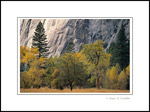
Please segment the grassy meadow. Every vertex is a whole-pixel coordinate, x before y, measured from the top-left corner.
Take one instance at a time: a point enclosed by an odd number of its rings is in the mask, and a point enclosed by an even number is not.
[[[131,91],[129,90],[121,90],[107,89],[98,89],[94,88],[82,89],[73,89],[72,92],[69,88],[68,90],[67,88],[62,90],[58,89],[51,89],[47,87],[42,87],[38,89],[36,88],[22,89],[20,89],[21,94],[22,93],[128,93]]]

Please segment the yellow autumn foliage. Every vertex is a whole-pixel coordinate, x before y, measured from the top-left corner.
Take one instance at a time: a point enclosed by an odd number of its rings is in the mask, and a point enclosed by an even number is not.
[[[42,76],[47,73],[46,72],[42,67],[44,66],[45,58],[41,58],[43,57],[40,58],[35,60],[31,63],[31,66],[28,72],[32,78],[33,82],[33,86],[38,87],[42,84]]]
[[[42,67],[44,67],[45,61],[46,59],[42,57],[38,58],[37,59],[38,52],[39,54],[38,48],[29,48],[24,46],[20,46],[20,63],[26,64],[27,67],[28,65],[28,69],[24,69],[27,70],[22,73],[24,75],[21,75],[21,79],[23,79],[26,81],[21,81],[25,83],[22,83],[22,87],[26,87],[27,83],[26,85],[26,82],[29,82],[30,79],[32,83],[31,83],[33,87],[40,87],[40,86],[42,83],[42,76],[47,73],[45,71]]]
[[[125,70],[121,71],[120,75],[118,77],[118,85],[119,89],[126,89],[127,83],[127,76],[124,71]]]
[[[24,46],[20,46],[20,63],[23,63],[28,64],[34,60],[38,59],[37,58],[36,54],[37,55],[39,53],[38,48],[29,48]]]
[[[126,74],[129,79],[130,76],[130,63],[126,68]]]
[[[107,69],[106,74],[105,82],[105,86],[108,88],[115,89],[117,89],[117,80],[118,76],[117,78],[117,72],[116,67],[113,66],[111,69]]]
[[[110,76],[109,76],[112,83],[116,82],[117,80],[117,71],[115,67],[111,67],[113,68],[110,70]]]
[[[20,81],[20,87],[23,88],[30,88],[32,84],[32,79],[30,75],[29,75],[27,71],[23,71],[25,72],[21,72],[20,76],[21,74]]]

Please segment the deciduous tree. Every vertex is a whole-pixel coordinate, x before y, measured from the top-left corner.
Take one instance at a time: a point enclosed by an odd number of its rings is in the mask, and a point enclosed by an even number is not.
[[[97,42],[91,44],[87,44],[83,45],[83,48],[81,52],[85,55],[88,62],[91,63],[90,66],[89,65],[91,71],[93,71],[93,74],[96,75],[97,79],[96,84],[97,82],[97,87],[99,90],[100,86],[100,77],[103,81],[108,65],[109,66],[110,57],[111,55],[107,53],[104,52],[103,43],[103,41],[101,40],[100,40],[96,41]],[[102,85],[101,85],[102,87],[104,86]]]
[[[118,85],[119,89],[123,90],[126,89],[127,85],[127,77],[124,71],[123,69],[118,77]]]

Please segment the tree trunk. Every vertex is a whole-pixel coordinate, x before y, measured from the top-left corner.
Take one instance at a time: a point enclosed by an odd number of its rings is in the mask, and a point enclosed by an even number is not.
[[[103,80],[104,82],[103,78],[104,79],[102,75],[101,80],[101,84],[100,84],[102,89],[103,87],[104,89],[103,84]]]
[[[73,88],[71,85],[71,92]]]
[[[72,92],[73,87],[71,83],[70,85],[70,89]]]
[[[99,78],[98,76],[97,79],[97,89],[100,89]]]

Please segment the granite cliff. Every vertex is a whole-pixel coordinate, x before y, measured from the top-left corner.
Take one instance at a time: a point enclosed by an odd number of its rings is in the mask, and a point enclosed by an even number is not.
[[[31,47],[32,42],[32,38],[34,34],[34,32],[38,23],[39,23],[40,20],[43,24],[46,32],[45,33],[47,36],[48,46],[51,48],[49,49],[50,53],[49,56],[61,55],[62,52],[66,47],[70,39],[72,38],[75,45],[75,51],[77,52],[81,50],[81,45],[84,44],[88,43],[92,43],[99,39],[101,36],[105,44],[105,51],[108,47],[109,48],[111,42],[113,41],[115,42],[117,36],[122,24],[124,25],[125,30],[125,34],[128,39],[130,35],[130,20],[128,19],[20,19],[20,45],[25,46]]]

